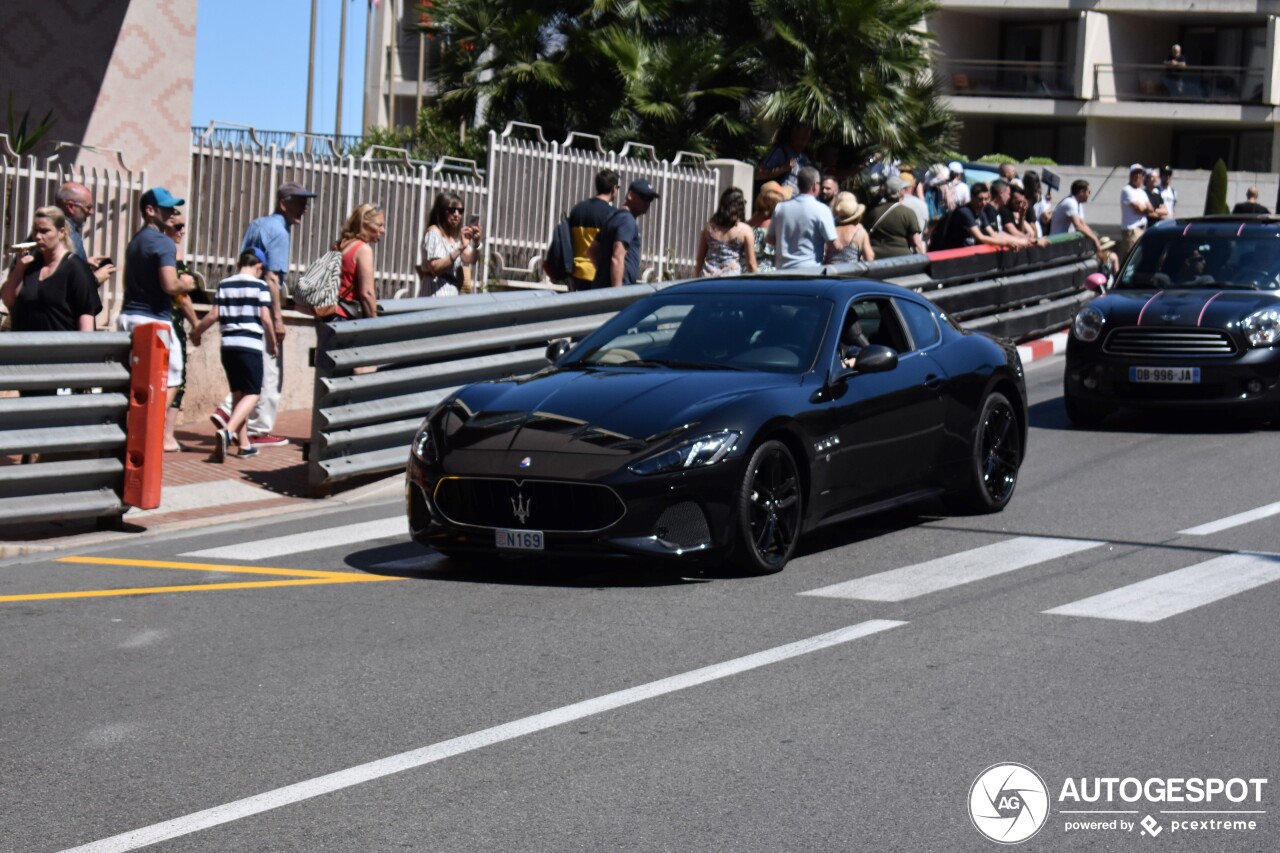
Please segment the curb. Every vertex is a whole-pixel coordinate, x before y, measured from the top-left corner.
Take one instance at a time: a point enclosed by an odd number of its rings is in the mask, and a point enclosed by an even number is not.
[[[1018,353],[1024,364],[1065,352],[1069,331],[1063,331],[1038,340],[1017,346]]]
[[[104,531],[92,531],[35,542],[0,542],[0,560],[51,553],[61,551],[156,537],[164,534],[268,517],[284,515],[309,510],[332,508],[373,500],[390,493],[399,493],[403,488],[404,474],[398,473],[365,485],[348,492],[308,502],[300,502],[256,509],[241,510],[159,524],[138,532]]]

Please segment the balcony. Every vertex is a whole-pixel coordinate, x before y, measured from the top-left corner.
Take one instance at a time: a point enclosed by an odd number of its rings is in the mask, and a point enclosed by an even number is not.
[[[1026,98],[1072,98],[1074,94],[1069,64],[1061,63],[1001,61],[947,61],[942,64],[943,88],[948,94],[956,96],[988,96]]]
[[[1265,74],[1264,69],[1232,66],[1198,66],[1171,68],[1162,64],[1142,65],[1123,65],[1099,64],[1094,67],[1095,92],[1099,98],[1126,101],[1159,101],[1228,104],[1262,104]]]

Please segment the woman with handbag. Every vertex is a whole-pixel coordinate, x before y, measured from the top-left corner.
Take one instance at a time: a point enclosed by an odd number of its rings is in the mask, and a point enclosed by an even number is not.
[[[441,192],[436,198],[429,216],[428,225],[421,244],[421,262],[416,270],[420,278],[419,296],[451,296],[460,294],[463,284],[463,265],[473,265],[479,258],[478,248],[481,240],[481,228],[475,216],[473,224],[463,226],[464,205],[460,196],[452,192]]]
[[[365,203],[358,206],[349,217],[332,249],[341,253],[341,277],[335,316],[341,319],[357,319],[377,316],[377,304],[372,246],[380,241],[386,230],[385,215],[378,205]]]

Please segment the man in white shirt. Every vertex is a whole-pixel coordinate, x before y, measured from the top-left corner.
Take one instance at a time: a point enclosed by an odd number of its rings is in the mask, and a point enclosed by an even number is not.
[[[814,167],[802,167],[797,176],[798,193],[795,198],[777,205],[769,225],[766,240],[775,247],[776,268],[783,269],[823,264],[829,248],[833,252],[840,250],[844,245],[838,238],[832,209],[818,200],[820,175]]]
[[[1071,184],[1071,194],[1062,200],[1053,211],[1049,234],[1063,234],[1077,231],[1089,237],[1093,241],[1096,252],[1101,252],[1101,244],[1099,239],[1087,224],[1085,218],[1085,205],[1091,194],[1090,184],[1087,180],[1079,179]]]
[[[1172,167],[1168,165],[1163,165],[1160,170],[1160,184],[1159,189],[1162,197],[1168,209],[1170,218],[1176,218],[1177,191],[1171,184],[1173,173]]]
[[[1121,191],[1121,209],[1120,213],[1122,233],[1119,249],[1122,264],[1138,241],[1146,227],[1148,213],[1153,212],[1150,200],[1144,187],[1145,169],[1139,162],[1130,166],[1129,183]]]
[[[951,174],[951,180],[948,184],[955,207],[963,207],[969,204],[971,199],[970,189],[964,178],[964,167],[959,161],[953,161],[948,164],[948,168]]]

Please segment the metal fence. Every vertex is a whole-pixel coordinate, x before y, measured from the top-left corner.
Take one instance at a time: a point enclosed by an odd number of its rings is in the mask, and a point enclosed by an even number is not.
[[[0,134],[0,236],[4,246],[25,240],[31,232],[35,210],[54,204],[56,192],[64,181],[74,181],[84,184],[95,197],[94,211],[83,226],[82,234],[88,255],[107,255],[120,265],[137,221],[137,204],[146,184],[146,171],[135,172],[125,164],[118,151],[56,142],[52,155],[46,157],[20,156],[12,150],[8,136]],[[123,278],[117,275],[100,289],[104,311],[97,319],[98,327],[109,327],[119,312]],[[83,161],[74,165],[74,158]]]
[[[720,190],[718,172],[707,167],[703,156],[680,151],[673,161],[659,160],[651,146],[628,142],[620,152],[606,152],[598,136],[572,132],[564,142],[546,142],[540,127],[512,122],[500,134],[490,131],[487,175],[490,192],[486,223],[490,253],[485,278],[540,277],[542,257],[554,227],[573,205],[594,193],[594,174],[607,167],[618,172],[621,179],[620,204],[625,199],[625,189],[634,178],[647,178],[661,194],[658,203],[639,222],[641,237],[641,281],[668,280],[692,275],[699,231],[716,207]]]
[[[193,148],[191,194],[188,204],[188,262],[211,287],[231,272],[239,253],[242,235],[250,220],[275,211],[277,188],[287,181],[300,182],[316,194],[307,213],[293,230],[287,284],[291,284],[338,236],[349,214],[360,204],[370,202],[382,207],[388,231],[374,253],[379,299],[416,292],[419,244],[435,194],[447,190],[458,193],[470,209],[483,209],[487,190],[473,162],[444,159],[431,166],[409,160],[405,152],[372,147],[362,158],[323,156],[276,147],[203,139]]]
[[[118,516],[123,513],[124,458],[129,397],[131,337],[128,333],[83,334],[41,332],[0,334],[0,392],[24,392],[26,396],[0,396],[0,456],[25,455],[30,464],[0,465],[0,525],[73,518]],[[98,388],[102,393],[81,393]]]

